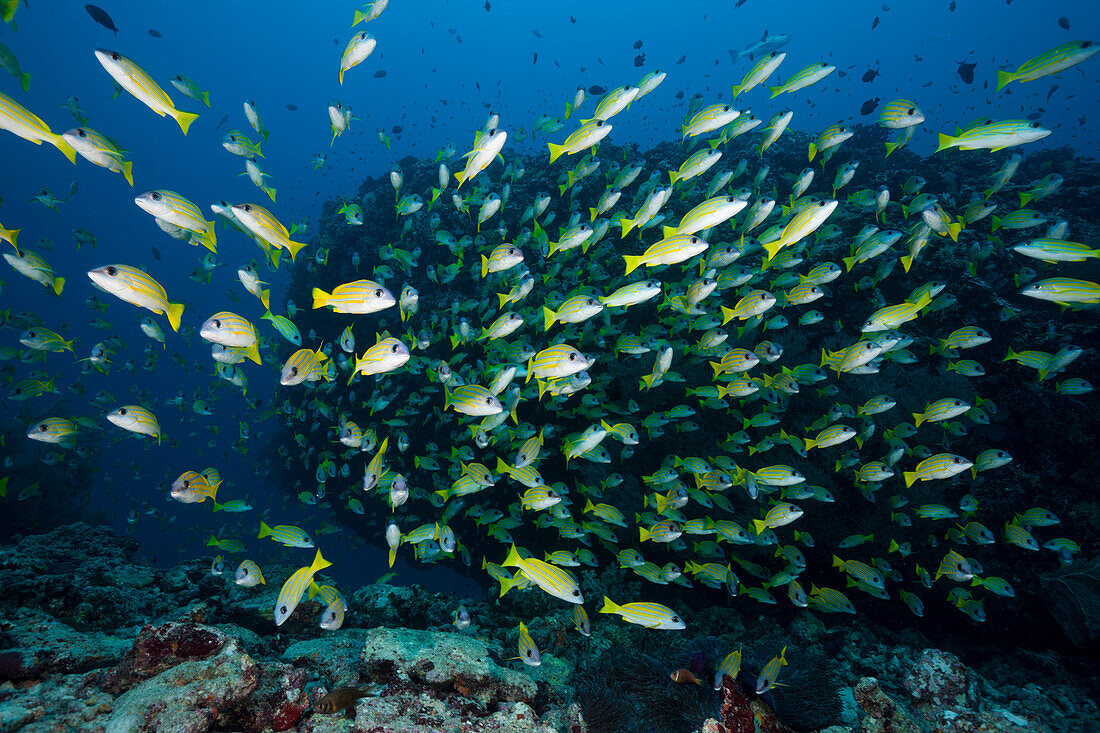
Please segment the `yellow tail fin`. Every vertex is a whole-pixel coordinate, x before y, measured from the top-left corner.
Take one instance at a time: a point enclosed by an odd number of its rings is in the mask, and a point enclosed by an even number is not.
[[[173,331],[178,331],[180,325],[181,317],[185,307],[183,303],[168,303],[166,314]]]
[[[175,110],[172,115],[179,125],[184,135],[186,136],[190,126],[200,115]]]

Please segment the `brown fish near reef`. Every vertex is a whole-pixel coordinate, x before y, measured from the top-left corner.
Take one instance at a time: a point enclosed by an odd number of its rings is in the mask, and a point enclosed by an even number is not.
[[[314,711],[323,714],[334,714],[342,712],[354,707],[358,699],[373,694],[371,690],[362,688],[349,686],[336,688],[327,694],[314,705]]]
[[[685,668],[681,668],[671,673],[670,678],[675,682],[679,684],[690,684],[703,685],[703,682],[698,678],[689,670]]]

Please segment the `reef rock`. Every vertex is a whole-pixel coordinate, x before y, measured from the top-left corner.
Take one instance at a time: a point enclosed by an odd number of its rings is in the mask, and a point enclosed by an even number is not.
[[[158,626],[147,626],[143,628],[120,664],[108,674],[102,685],[104,689],[116,693],[128,689],[137,681],[145,680],[180,663],[208,658],[222,651],[231,640],[218,629],[193,623],[177,623],[173,622]],[[236,648],[236,639],[231,641]]]
[[[240,651],[235,640],[227,641],[219,634],[220,645],[215,656],[195,661],[184,661],[139,684],[116,700],[113,712],[106,725],[106,733],[154,732],[159,733],[203,733],[212,729],[220,711],[246,699],[257,687],[259,674],[257,665],[248,655]]]
[[[854,690],[855,699],[866,714],[860,729],[861,733],[922,733],[922,728],[903,707],[881,690],[877,679],[870,677],[860,679]]]
[[[500,666],[495,660],[501,657],[500,644],[456,633],[423,631],[404,629],[377,628],[370,631],[365,642],[361,658],[372,679],[379,683],[405,685],[411,683],[427,685],[437,692],[452,691],[486,705],[495,702],[510,702],[523,701],[532,705],[537,692],[536,684],[528,675]]]

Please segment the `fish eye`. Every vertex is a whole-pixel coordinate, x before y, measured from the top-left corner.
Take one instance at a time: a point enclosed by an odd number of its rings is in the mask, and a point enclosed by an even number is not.
[[[604,120],[598,120],[597,123],[596,127],[601,127],[605,124]]]
[[[251,212],[253,207],[249,204],[245,204],[242,208],[243,208],[243,210],[247,212]]]
[[[280,607],[280,614],[286,614],[287,612],[287,607],[284,605]]]
[[[575,361],[576,355],[575,353],[571,353],[568,355],[568,359],[571,361]]]
[[[1032,122],[1030,126],[1034,129],[1040,128],[1039,127],[1039,123],[1037,122]]]
[[[907,110],[907,114],[911,116],[915,114],[915,108],[910,108]]]
[[[957,457],[953,459],[953,463],[957,464],[960,463],[961,463],[961,459]]]
[[[126,408],[121,408],[117,411],[119,415],[125,415],[128,413],[127,412]]]
[[[296,367],[292,367],[291,372],[292,376],[297,376],[298,374],[298,368]]]
[[[375,297],[382,297],[382,290],[380,289],[376,289],[374,295],[375,293]]]
[[[572,596],[577,597],[580,595],[579,590],[573,590],[572,592]]]
[[[46,432],[49,430],[48,429],[47,425],[43,423],[39,427],[39,431],[42,432]]]
[[[487,397],[485,400],[485,404],[487,405],[491,405],[492,403],[492,399],[491,397]]]
[[[215,320],[213,323],[216,329],[221,327],[221,321],[219,320]]]
[[[116,52],[112,52],[111,55],[112,60],[116,61],[120,60],[121,56]]]
[[[954,401],[955,406],[961,406],[961,401],[957,400]]]
[[[585,302],[590,306],[594,306],[596,304],[594,299],[590,298]]]
[[[83,138],[87,136],[87,135],[86,131],[82,128],[77,128],[76,132],[79,137]]]
[[[396,353],[398,350],[398,349],[397,345],[393,345],[392,347],[391,345],[391,351],[392,353]]]

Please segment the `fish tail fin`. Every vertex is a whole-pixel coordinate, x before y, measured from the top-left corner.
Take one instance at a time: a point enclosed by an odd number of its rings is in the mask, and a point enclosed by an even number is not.
[[[785,243],[781,239],[774,242],[770,242],[762,245],[768,255],[768,259],[774,258],[780,249],[782,249]]]
[[[208,91],[200,91],[199,93],[202,101],[208,108],[211,107],[209,98],[210,92]]]
[[[256,341],[244,350],[245,355],[252,361],[257,364],[261,364],[261,361],[258,349],[259,345],[259,341]]]
[[[622,231],[621,238],[625,237],[635,226],[636,220],[627,218],[623,218],[619,220]]]
[[[635,256],[623,255],[626,266],[625,274],[629,275],[633,270],[642,265],[642,260],[645,259],[641,256]]]
[[[674,236],[676,236],[679,230],[677,227],[664,226],[662,229],[664,238],[668,238]],[[704,266],[704,262],[701,259],[700,263],[701,267]]]
[[[565,146],[551,143],[548,143],[551,164],[557,160],[564,152]]]
[[[274,204],[276,197],[276,188],[264,186],[263,190],[269,197]]]
[[[569,119],[574,109],[571,101],[567,102],[564,117],[565,121]]]
[[[60,135],[54,135],[49,141],[75,165],[76,161],[75,159],[76,153],[74,148]]]
[[[319,549],[316,552],[314,560],[311,564],[310,569],[314,574],[323,569],[332,565],[332,563],[324,559]]]
[[[205,222],[206,227],[206,231],[202,233],[200,240],[203,246],[210,250],[212,252],[216,253],[216,243],[215,224],[212,220],[208,222]]]
[[[271,533],[271,529],[265,522],[261,521],[259,532],[256,538],[263,538],[269,536]]]
[[[1015,80],[1015,76],[1010,72],[1002,71],[997,71],[997,87],[996,92],[1000,92],[1003,87]]]
[[[766,528],[766,521],[758,519],[753,521],[753,525],[757,535],[760,535]]]
[[[461,188],[466,179],[466,175],[465,171],[460,171],[453,174],[457,184],[457,188]]]
[[[199,116],[198,114],[191,113],[175,110],[172,116],[177,122],[181,128],[182,132],[186,137],[190,126]]]
[[[953,241],[957,242],[959,234],[963,228],[963,224],[960,222],[954,222],[956,223],[949,224],[947,228],[948,229],[948,233],[951,237]]]
[[[855,262],[855,257],[849,257],[847,258],[843,258],[843,263],[844,261],[847,271],[849,272],[853,269]]]
[[[266,309],[270,312],[270,289],[262,289],[259,298]]]
[[[548,331],[557,319],[557,314],[552,310],[545,306],[543,307],[544,325],[544,330]]]
[[[767,88],[771,91],[770,100],[782,93],[783,86],[772,86]]]
[[[1001,226],[1001,219],[996,216],[991,216],[991,231],[996,232]]]
[[[934,152],[939,152],[952,146],[956,138],[943,133],[938,133],[938,146]]]
[[[898,144],[894,142],[886,142],[884,144],[886,152],[884,157],[889,157],[894,150],[898,147]]]
[[[812,162],[816,156],[818,149],[816,143],[810,143],[808,147],[808,160]]]
[[[615,613],[621,610],[619,606],[613,602],[606,596],[603,597],[603,605],[599,612],[602,613]]]
[[[306,243],[296,242],[288,240],[286,243],[286,247],[289,251],[291,255],[292,263],[295,259],[297,254],[302,248],[306,246]]]
[[[133,182],[132,171],[132,161],[121,161],[121,171],[124,177],[131,186],[135,185]]]
[[[670,181],[670,185],[674,185],[679,179],[678,175],[678,171],[671,171],[670,169],[669,173]]]
[[[315,309],[327,306],[328,304],[328,300],[331,296],[323,290],[315,287],[312,291],[313,304],[311,308]]]
[[[485,255],[481,255],[481,277],[483,278],[487,277],[489,265],[489,260]]]
[[[390,549],[388,552],[388,567],[392,568],[396,558],[396,550]]]
[[[920,427],[926,419],[923,414],[913,413],[914,418],[916,427]]]
[[[903,472],[903,477],[907,488],[911,487],[916,480],[917,476],[916,472]]]
[[[837,568],[844,568],[844,561],[836,555],[833,555],[833,558],[831,566]]]
[[[913,263],[913,256],[905,255],[898,258],[903,266],[905,272],[908,273]]]
[[[23,72],[20,76],[20,82],[24,92],[29,92],[29,84],[31,77],[31,73]]]
[[[185,307],[183,303],[167,303],[166,315],[173,331],[178,331],[180,325],[181,317]]]
[[[61,277],[55,277],[52,288],[56,296],[60,296],[64,286],[65,282],[65,278]],[[181,308],[182,311],[182,305]]]

